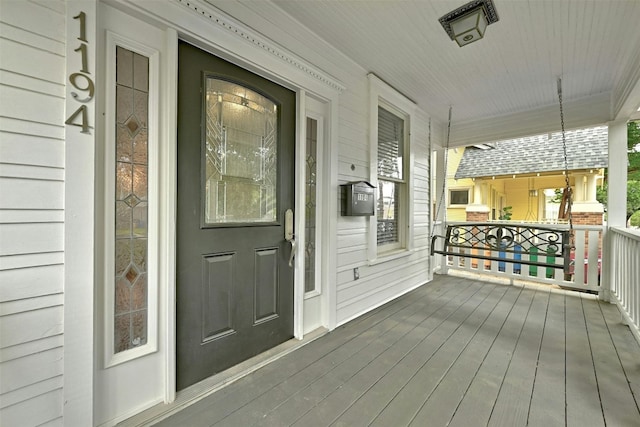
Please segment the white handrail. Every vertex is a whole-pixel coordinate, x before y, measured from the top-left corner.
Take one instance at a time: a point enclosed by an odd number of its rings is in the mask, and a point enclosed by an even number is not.
[[[640,232],[619,227],[610,227],[608,234],[610,240],[611,256],[610,292],[613,302],[618,306],[622,316],[630,328],[636,339],[640,344]]]

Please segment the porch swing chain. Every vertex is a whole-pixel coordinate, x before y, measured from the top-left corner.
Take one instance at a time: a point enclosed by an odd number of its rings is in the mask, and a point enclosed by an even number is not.
[[[567,151],[565,129],[563,105],[562,88],[562,82],[561,78],[558,78],[557,83],[557,88],[559,101],[562,136],[565,176],[565,188],[567,205],[567,214],[569,223],[570,235],[573,235],[572,206],[572,192],[570,184],[568,164],[568,156]]]
[[[443,165],[444,173],[443,180],[441,188],[442,188],[436,211],[435,217],[433,218],[430,239],[433,237],[435,229],[435,225],[440,215],[441,210],[445,195],[447,172],[448,155],[450,140],[451,123],[452,115],[452,105],[449,108],[448,122],[447,133],[447,137],[444,149],[444,160]],[[431,141],[431,122],[429,128],[429,138]],[[445,213],[445,217],[443,222],[446,222],[446,210]]]

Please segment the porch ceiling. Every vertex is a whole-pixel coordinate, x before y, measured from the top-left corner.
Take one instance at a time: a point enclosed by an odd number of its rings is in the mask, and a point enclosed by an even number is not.
[[[633,0],[600,1],[590,0],[563,1],[557,0],[493,0],[501,20],[488,27],[484,39],[461,48],[449,38],[437,19],[467,1],[463,0],[270,0],[273,4],[368,71],[374,73],[413,100],[437,120],[446,123],[449,105],[453,106],[452,146],[530,135],[559,129],[560,124],[557,104],[556,79],[562,76],[567,127],[582,127],[640,115],[637,110],[640,105],[640,2]],[[233,14],[241,7],[259,12],[264,10],[264,2],[249,0],[230,2],[210,1]],[[272,22],[279,32],[288,30],[283,23]],[[311,53],[297,52],[304,57]]]

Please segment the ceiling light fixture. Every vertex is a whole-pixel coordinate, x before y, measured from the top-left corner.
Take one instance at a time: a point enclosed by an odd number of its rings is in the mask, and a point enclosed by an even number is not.
[[[474,0],[441,17],[439,21],[451,39],[456,41],[460,47],[461,47],[483,38],[487,26],[500,20],[492,0]]]

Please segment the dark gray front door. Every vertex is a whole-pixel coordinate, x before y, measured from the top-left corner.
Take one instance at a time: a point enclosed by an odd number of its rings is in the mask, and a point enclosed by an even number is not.
[[[295,96],[293,92],[182,41],[179,47],[178,106],[177,309],[177,386],[179,390],[288,340],[293,334],[293,270],[288,264],[291,248],[284,238],[284,212],[294,206],[294,178]]]

